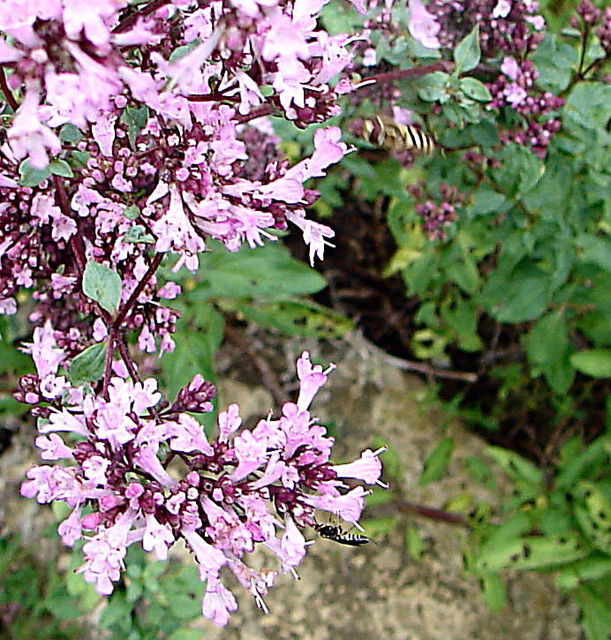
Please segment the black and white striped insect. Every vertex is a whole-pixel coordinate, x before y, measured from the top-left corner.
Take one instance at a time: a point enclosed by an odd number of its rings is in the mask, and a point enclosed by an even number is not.
[[[369,543],[371,541],[368,537],[358,534],[354,534],[346,532],[338,525],[314,523],[314,528],[320,537],[331,540],[337,543],[349,546],[362,546]]]
[[[433,138],[416,126],[396,123],[392,118],[381,116],[375,116],[371,118],[363,119],[361,128],[360,137],[371,144],[391,152],[410,150],[427,155],[432,153],[436,146]]]

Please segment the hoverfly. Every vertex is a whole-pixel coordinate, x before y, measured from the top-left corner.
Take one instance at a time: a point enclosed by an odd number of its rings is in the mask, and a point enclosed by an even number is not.
[[[391,118],[383,116],[375,116],[363,119],[360,134],[363,139],[373,145],[392,152],[396,152],[404,150],[412,150],[427,155],[432,153],[435,148],[435,141],[429,134],[425,133],[417,126],[397,123]]]

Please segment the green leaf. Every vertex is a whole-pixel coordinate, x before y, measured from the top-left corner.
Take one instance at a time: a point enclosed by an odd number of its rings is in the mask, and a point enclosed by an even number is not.
[[[539,319],[525,338],[526,354],[532,366],[540,368],[554,392],[562,394],[567,391],[573,380],[573,370],[569,362],[570,348],[567,325],[562,311],[556,311]]]
[[[556,486],[558,490],[568,491],[572,489],[580,479],[586,479],[593,478],[598,473],[599,469],[604,468],[609,462],[609,455],[611,451],[611,438],[608,436],[601,436],[590,443],[587,448],[577,454],[574,454],[564,461],[556,479]]]
[[[491,468],[483,462],[477,458],[471,457],[466,457],[463,461],[465,469],[471,478],[485,487],[492,490],[496,488],[496,482]]]
[[[294,259],[282,244],[277,243],[251,249],[245,245],[238,252],[230,253],[223,250],[208,252],[201,256],[199,273],[203,280],[189,295],[190,299],[200,301],[214,298],[243,299],[265,299],[266,302],[286,299],[296,295],[311,294],[319,291],[326,286],[326,281],[319,273],[305,264]]]
[[[74,125],[70,123],[67,123],[62,126],[59,132],[59,136],[62,142],[75,143],[82,139],[83,135],[79,128]]]
[[[424,543],[421,536],[416,529],[412,527],[408,527],[405,532],[405,546],[410,557],[416,561],[422,558],[424,547]]]
[[[123,210],[123,216],[130,220],[135,220],[139,217],[141,212],[137,205],[130,205]]]
[[[557,94],[567,87],[573,73],[573,68],[578,62],[578,52],[575,48],[563,42],[558,35],[546,32],[536,51],[529,57],[535,65],[538,72],[537,85],[542,88]]]
[[[490,92],[484,83],[472,77],[467,77],[465,78],[461,78],[459,84],[461,91],[468,97],[479,102],[488,102],[492,100]]]
[[[107,348],[107,344],[104,342],[92,345],[76,356],[71,362],[68,377],[71,383],[76,386],[86,383],[94,383],[103,376]]]
[[[611,574],[611,558],[605,555],[597,554],[599,555],[593,555],[569,565],[565,568],[559,570],[555,577],[555,583],[558,588],[563,589],[575,589],[582,582],[601,578]]]
[[[596,378],[611,378],[611,349],[588,349],[573,354],[570,359],[571,364],[580,372]]]
[[[187,629],[181,628],[171,633],[167,640],[201,640],[202,636],[201,630],[193,629]]]
[[[122,235],[122,240],[127,243],[142,244],[144,243],[151,244],[155,242],[154,236],[150,235],[144,226],[140,225],[133,225]]]
[[[33,187],[37,186],[52,174],[48,165],[43,169],[36,169],[30,166],[26,159],[19,164],[19,185],[26,187]]]
[[[197,47],[201,42],[200,38],[195,38],[194,40],[185,45],[180,46],[175,48],[171,53],[168,59],[170,63],[176,62],[183,57],[187,55]]]
[[[543,473],[535,465],[513,452],[501,447],[489,446],[484,449],[484,452],[496,462],[511,479],[523,481],[534,487],[538,487],[542,486],[543,478]]]
[[[481,578],[482,598],[485,604],[490,611],[497,612],[501,610],[504,606],[506,601],[506,591],[504,583],[498,574],[499,573],[485,573]]]
[[[603,238],[583,233],[576,240],[576,244],[581,253],[580,257],[585,262],[590,262],[596,264],[607,272],[611,272],[611,243],[608,238]]]
[[[439,102],[443,103],[450,99],[448,88],[449,75],[440,71],[436,71],[422,77],[417,83],[418,89],[418,96],[425,102]]]
[[[73,178],[74,174],[71,167],[65,160],[59,159],[54,159],[49,163],[48,167],[51,173],[58,176],[62,177]]]
[[[417,486],[422,486],[439,479],[447,468],[449,462],[454,448],[454,440],[450,437],[445,437],[437,444],[431,453],[424,462],[424,469],[417,482]]]
[[[196,599],[192,598],[190,594],[186,593],[173,593],[171,598],[168,599],[168,607],[171,614],[179,620],[184,621],[191,620],[198,617],[201,613],[201,603]]]
[[[476,571],[485,573],[509,568],[527,570],[545,569],[575,561],[588,555],[590,550],[581,542],[580,536],[567,532],[561,535],[536,537],[530,536],[517,539],[501,539],[495,540],[495,544],[483,544],[475,563]]]
[[[137,136],[144,127],[148,119],[148,107],[144,105],[137,109],[132,107],[126,107],[121,116],[121,120],[127,127],[128,138],[131,146],[135,149]]]
[[[388,517],[386,518],[369,518],[365,521],[361,521],[360,524],[364,530],[364,535],[373,540],[377,540],[385,536],[398,527],[399,522],[398,518]]]
[[[476,216],[494,213],[505,213],[511,206],[503,194],[482,183],[472,194],[472,203],[470,209],[471,213]]]
[[[365,501],[367,508],[377,506],[384,505],[395,500],[395,496],[388,490],[378,486],[373,486],[370,493],[366,496]]]
[[[238,310],[241,316],[262,326],[278,329],[288,335],[309,336],[328,339],[341,337],[353,327],[352,322],[337,312],[312,302],[292,300],[267,303],[235,303],[221,306],[227,309]]]
[[[500,191],[504,192],[507,198],[520,197],[526,194],[535,187],[545,174],[546,166],[544,162],[532,153],[529,149],[513,143],[503,145],[495,154],[500,166],[490,169],[491,175]]]
[[[59,620],[70,620],[75,619],[81,616],[83,612],[79,608],[77,599],[67,594],[65,585],[59,585],[46,595],[44,602],[45,607]]]
[[[551,297],[549,274],[525,260],[508,273],[503,273],[498,269],[490,275],[479,296],[475,296],[476,301],[487,309],[492,316],[501,322],[514,323],[524,322],[535,319],[544,313]]]
[[[479,27],[477,24],[472,31],[455,47],[453,56],[456,66],[454,74],[459,75],[473,69],[479,64],[481,57],[481,51],[479,43]]]
[[[105,310],[112,314],[116,313],[121,297],[121,278],[116,272],[106,266],[94,261],[88,261],[83,274],[82,285],[83,293],[88,297],[96,302]]]
[[[582,499],[586,509],[575,503],[575,515],[580,526],[594,546],[607,555],[611,555],[611,504],[604,494],[596,484],[584,481],[579,483],[574,493],[576,497]]]
[[[174,395],[199,372],[206,380],[214,382],[215,376],[212,360],[222,341],[224,329],[224,316],[211,304],[201,304],[196,307],[197,315],[193,314],[194,308],[190,306],[189,314],[183,316],[177,325],[175,337],[176,348],[171,352],[163,355],[161,362],[163,368],[164,380],[170,396]]]
[[[107,601],[106,607],[102,611],[99,618],[99,624],[102,629],[109,629],[115,626],[119,626],[120,630],[127,633],[132,629],[132,605],[126,600],[124,592],[119,591],[115,591],[112,596]]]
[[[611,608],[608,596],[606,598],[601,594],[597,593],[594,589],[583,586],[575,592],[575,598],[577,603],[582,610],[583,618],[582,624],[586,635],[587,640],[608,640],[611,627]]]

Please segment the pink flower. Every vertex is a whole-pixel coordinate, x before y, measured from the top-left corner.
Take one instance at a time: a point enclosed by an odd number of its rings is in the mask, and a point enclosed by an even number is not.
[[[133,513],[129,510],[119,517],[112,527],[101,531],[84,545],[83,550],[86,560],[76,573],[82,573],[86,583],[93,583],[97,592],[101,595],[109,595],[113,590],[113,581],[117,581],[124,566],[123,562],[127,547],[127,537],[132,521]]]
[[[64,9],[63,14],[64,27],[68,36],[72,39],[79,40],[82,30],[90,42],[97,46],[107,44],[110,38],[110,30],[108,25],[114,23],[114,18],[123,7],[127,4],[125,0],[89,0],[85,3],[81,0],[63,0]]]
[[[511,2],[508,0],[499,0],[492,12],[492,18],[504,18],[508,16],[511,10]]]
[[[501,67],[501,71],[508,77],[513,81],[517,80],[517,79],[520,74],[520,67],[518,62],[514,58],[505,56],[503,60]]]
[[[368,449],[361,453],[361,458],[350,463],[334,466],[333,468],[338,477],[349,477],[358,479],[368,484],[374,484],[379,483],[382,467],[381,463],[378,457],[386,448],[380,448],[374,452]]]
[[[12,124],[8,131],[8,138],[11,149],[18,160],[27,156],[31,167],[37,169],[43,169],[49,164],[48,150],[55,155],[61,151],[61,142],[55,133],[41,122],[38,114],[39,104],[39,88],[37,82],[31,81],[26,84],[26,94],[23,102],[17,111]]]
[[[170,442],[170,447],[173,451],[192,452],[196,451],[208,455],[212,455],[213,451],[206,438],[202,425],[194,418],[187,414],[180,414],[177,422],[169,425],[170,431],[174,435]]]
[[[512,82],[505,87],[503,93],[507,102],[514,106],[514,107],[522,103],[526,99],[528,94],[525,89],[514,82]]]
[[[48,319],[43,327],[38,327],[34,330],[33,337],[33,342],[24,346],[23,351],[32,355],[39,377],[43,378],[50,374],[56,373],[60,365],[66,357],[64,350],[58,347],[55,337],[53,327]]]
[[[437,36],[441,27],[433,15],[426,10],[421,0],[409,0],[409,18],[408,29],[413,38],[425,47],[432,49],[437,49],[441,46]]]
[[[142,545],[143,549],[148,552],[154,551],[157,559],[163,561],[167,559],[168,549],[174,542],[175,538],[169,526],[159,523],[153,514],[146,514],[146,527],[143,538]]]
[[[48,437],[42,435],[37,437],[35,442],[37,447],[42,450],[41,457],[44,460],[56,460],[64,458],[71,460],[73,451],[65,445],[62,439],[55,433],[53,433]]]
[[[238,606],[234,596],[230,591],[223,586],[217,576],[209,576],[205,594],[202,601],[202,613],[204,617],[210,620],[217,626],[223,626],[227,624],[230,612],[237,610]]]

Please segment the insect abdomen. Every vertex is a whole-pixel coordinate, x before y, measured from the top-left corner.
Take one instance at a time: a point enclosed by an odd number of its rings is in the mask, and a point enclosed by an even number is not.
[[[362,124],[361,137],[369,143],[389,151],[413,150],[426,154],[431,154],[435,147],[435,143],[432,137],[424,132],[416,126],[400,124],[389,118],[375,116],[374,118],[364,119]]]
[[[320,536],[320,537],[331,540],[337,543],[349,546],[361,546],[370,542],[370,539],[365,536],[343,532],[340,526],[327,524],[316,524],[315,529]]]

